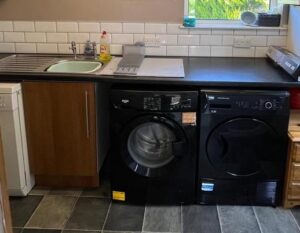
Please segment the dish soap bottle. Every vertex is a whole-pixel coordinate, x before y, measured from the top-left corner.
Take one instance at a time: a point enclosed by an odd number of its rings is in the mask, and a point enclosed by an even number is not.
[[[106,31],[103,31],[101,35],[100,42],[100,51],[99,60],[104,63],[106,63],[110,61],[112,57],[111,58],[110,51],[110,46],[108,42],[108,35]]]

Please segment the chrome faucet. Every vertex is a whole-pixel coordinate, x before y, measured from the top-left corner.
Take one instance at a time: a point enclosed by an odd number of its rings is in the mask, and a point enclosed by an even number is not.
[[[94,59],[97,59],[97,47],[96,42],[90,42],[89,39],[87,42],[86,40],[84,51],[84,55],[87,57],[91,57],[92,55]]]
[[[77,53],[76,42],[74,41],[71,42],[71,47],[68,49],[72,50],[72,51],[74,55],[74,58],[76,61],[77,57]]]
[[[93,42],[92,45],[94,58],[96,61],[97,57],[97,47],[96,42]]]

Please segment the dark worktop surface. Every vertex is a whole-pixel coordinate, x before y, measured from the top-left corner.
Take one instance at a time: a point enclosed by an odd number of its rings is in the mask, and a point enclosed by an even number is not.
[[[72,81],[99,81],[115,83],[142,84],[170,85],[212,87],[237,87],[260,88],[281,88],[300,87],[300,82],[296,82],[287,74],[279,68],[275,66],[268,60],[264,58],[218,58],[206,57],[204,58],[184,58],[185,78],[168,78],[146,77],[101,76],[93,74],[70,74],[36,73],[0,73],[0,81],[7,81],[41,80]],[[8,55],[2,54],[0,58]]]

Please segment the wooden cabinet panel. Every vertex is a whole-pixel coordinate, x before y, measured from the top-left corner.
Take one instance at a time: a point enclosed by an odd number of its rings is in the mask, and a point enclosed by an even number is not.
[[[5,171],[4,159],[2,147],[1,134],[0,137],[0,213],[0,232],[7,233],[13,233],[12,228],[11,213],[9,204],[9,200],[7,191],[7,187]]]
[[[291,165],[291,180],[294,181],[300,181],[300,163],[296,163],[294,161]]]
[[[24,105],[28,142],[28,147],[31,165],[33,169],[34,174],[48,176],[93,176],[97,175],[96,127],[95,83],[48,82],[23,82],[23,93]]]
[[[289,187],[288,195],[288,199],[297,200],[299,200],[300,198],[300,183],[298,182],[291,182],[290,186]]]
[[[298,162],[300,162],[300,143],[294,143],[293,148],[293,152],[292,150],[293,156],[293,161]]]
[[[292,111],[290,116],[289,133],[288,132],[289,138],[289,148],[288,155],[286,163],[286,171],[284,187],[283,200],[283,204],[284,208],[290,208],[300,204],[300,126],[299,128],[300,122],[300,111],[296,112]]]

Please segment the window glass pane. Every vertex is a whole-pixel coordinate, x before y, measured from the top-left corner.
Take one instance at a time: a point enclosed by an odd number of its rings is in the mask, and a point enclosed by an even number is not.
[[[284,4],[299,4],[300,1],[298,0],[278,0],[278,3],[279,5]]]
[[[197,18],[202,19],[239,19],[242,12],[247,10],[255,12],[265,12],[269,10],[270,4],[269,0],[189,0],[189,15],[193,15]]]

